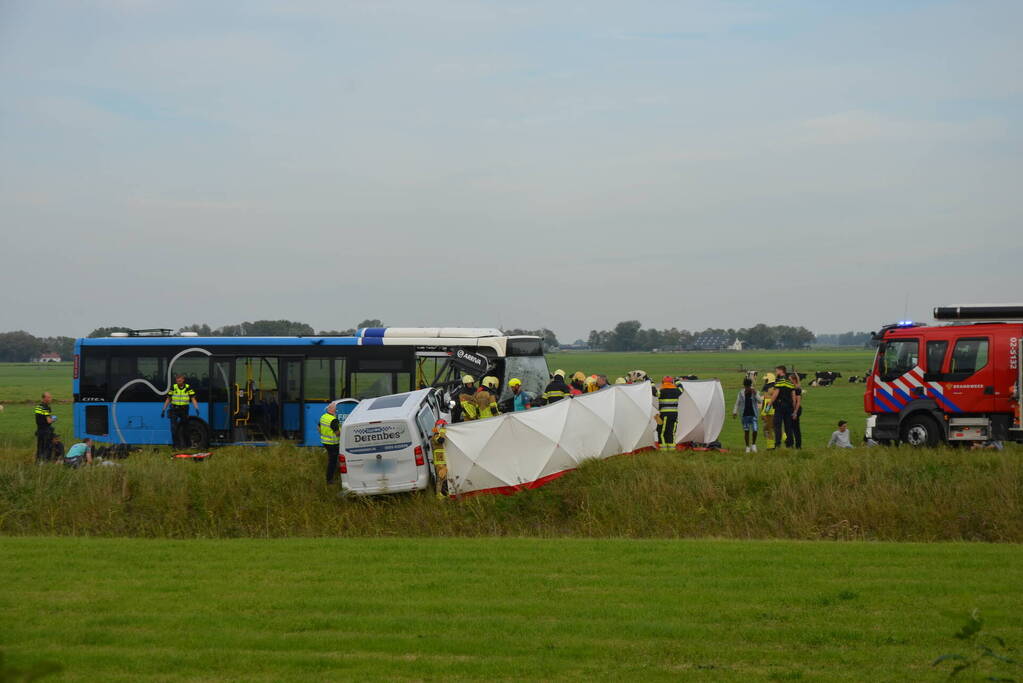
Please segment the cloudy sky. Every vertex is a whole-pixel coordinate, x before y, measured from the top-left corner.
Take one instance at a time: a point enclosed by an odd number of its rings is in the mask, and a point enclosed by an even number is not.
[[[178,327],[195,321],[216,325],[260,318],[295,318],[320,329],[348,327],[369,316],[393,325],[549,326],[566,340],[634,318],[648,327],[739,327],[761,322],[805,325],[817,332],[870,329],[904,314],[924,320],[938,303],[1023,300],[1023,49],[1023,2],[832,1],[778,2],[498,2],[405,0],[293,2],[209,2],[0,0],[0,329],[80,336],[101,325]]]

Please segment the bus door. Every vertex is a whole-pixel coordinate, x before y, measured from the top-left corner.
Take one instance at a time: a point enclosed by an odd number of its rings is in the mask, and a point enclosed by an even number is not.
[[[234,357],[211,357],[209,411],[208,422],[212,431],[212,440],[221,443],[229,443],[233,441],[233,411],[232,388],[234,381]]]
[[[282,437],[282,411],[279,388],[280,372],[280,361],[279,357],[257,356],[239,356],[235,358],[233,389],[235,403],[233,414],[234,441],[263,442]]]
[[[293,357],[291,358],[282,358],[280,368],[280,397],[282,409],[282,428],[283,436],[288,439],[299,440],[302,435],[302,358]]]

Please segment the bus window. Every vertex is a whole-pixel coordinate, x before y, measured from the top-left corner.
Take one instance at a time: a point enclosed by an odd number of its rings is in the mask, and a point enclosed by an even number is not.
[[[82,365],[80,380],[79,393],[82,398],[109,400],[107,381],[107,357],[94,352],[90,354],[83,354],[81,359]]]
[[[307,358],[305,362],[305,394],[304,401],[309,402],[319,402],[326,403],[331,400],[331,384],[330,375],[332,358]]]
[[[394,387],[395,373],[374,372],[352,373],[352,397],[361,400],[367,398],[381,396],[396,393],[401,390]]]
[[[910,371],[917,365],[919,358],[919,341],[915,339],[905,339],[903,340],[894,340],[886,342],[880,357],[879,372],[882,381],[891,381]]]
[[[332,394],[332,399],[346,398],[349,397],[348,389],[346,386],[346,358],[336,358],[334,361],[334,390]]]
[[[110,379],[113,392],[121,402],[138,402],[163,401],[165,397],[141,382],[131,383],[135,380],[144,380],[154,386],[158,392],[167,389],[166,358],[154,356],[115,355],[110,360]]]
[[[209,393],[209,359],[206,355],[190,354],[178,358],[173,364],[171,382],[177,374],[181,374],[185,376],[186,381],[195,392],[197,401],[202,402],[208,401]],[[159,383],[153,383],[162,390],[166,383],[166,379],[162,379]],[[163,375],[166,377],[166,370]]]

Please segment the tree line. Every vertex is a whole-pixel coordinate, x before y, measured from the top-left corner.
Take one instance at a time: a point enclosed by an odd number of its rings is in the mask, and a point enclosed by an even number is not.
[[[590,348],[611,351],[690,350],[700,338],[709,335],[726,338],[729,344],[738,338],[747,348],[770,349],[798,349],[808,347],[815,339],[815,334],[806,328],[783,325],[770,326],[761,323],[749,328],[710,328],[700,331],[692,331],[674,328],[660,330],[652,328],[644,329],[638,320],[621,321],[611,330],[592,330],[589,334],[588,343]]]

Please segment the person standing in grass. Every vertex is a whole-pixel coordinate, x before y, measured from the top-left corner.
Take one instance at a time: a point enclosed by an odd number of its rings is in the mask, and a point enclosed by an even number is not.
[[[758,428],[758,415],[761,409],[762,399],[753,386],[751,378],[745,378],[743,382],[743,388],[738,393],[733,410],[733,418],[738,416],[741,410],[741,424],[743,429],[746,453],[757,452],[756,444]]]
[[[834,447],[851,449],[853,447],[851,443],[850,434],[845,420],[840,420],[837,424],[838,429],[832,433],[831,437],[828,443],[828,447]]]
[[[676,385],[672,376],[665,376],[662,380],[662,384],[657,394],[659,415],[661,419],[660,432],[660,448],[664,450],[672,450],[674,446],[675,431],[678,417],[678,403],[682,392]]]
[[[770,396],[771,404],[774,410],[774,426],[775,448],[780,448],[784,429],[784,445],[790,449],[793,445],[793,425],[792,421],[794,408],[794,396],[795,386],[790,380],[785,366],[777,366],[776,371],[776,379]]]
[[[561,400],[571,395],[570,387],[565,382],[565,374],[564,370],[558,369],[553,374],[550,382],[545,389],[542,398],[547,404],[551,404]]]
[[[802,412],[803,404],[802,398],[803,394],[800,381],[798,374],[794,372],[790,374],[790,379],[795,388],[793,393],[794,405],[792,422],[793,428],[792,434],[794,447],[801,450],[802,445],[800,420]]]
[[[36,427],[37,444],[36,459],[37,463],[50,460],[53,456],[52,447],[54,432],[52,425],[56,419],[51,410],[52,395],[49,391],[41,394],[41,401],[35,406],[34,415]]]
[[[774,429],[773,425],[774,417],[774,407],[771,401],[771,395],[776,377],[773,373],[766,373],[764,378],[762,406],[760,414],[762,418],[762,423],[768,450],[774,449]]]
[[[339,464],[340,424],[336,414],[337,408],[335,403],[330,403],[319,420],[319,430],[321,442],[327,454],[326,473],[326,481],[328,485],[334,483],[336,478]]]

